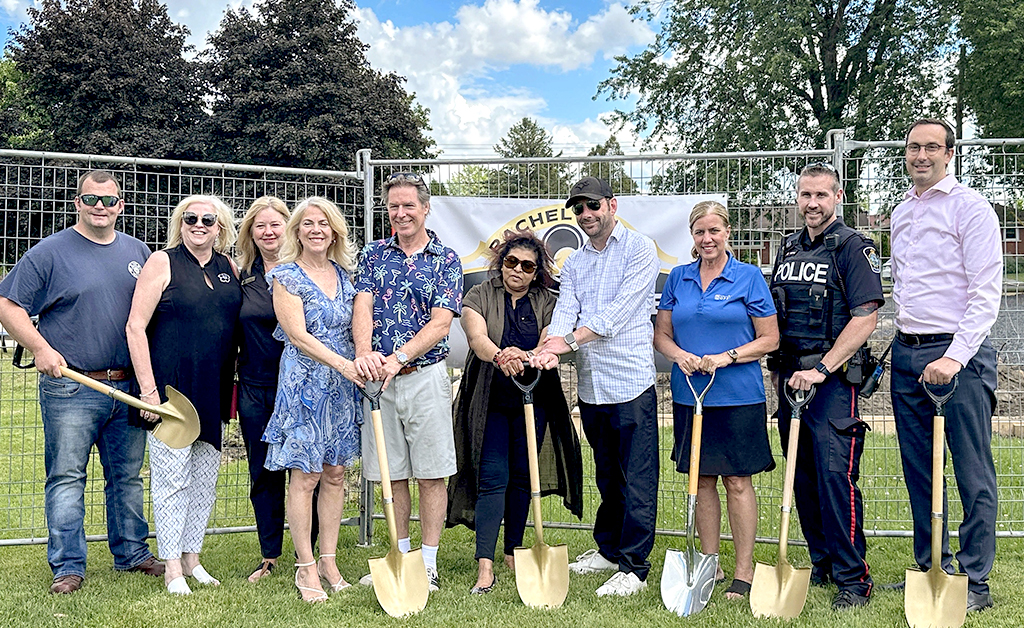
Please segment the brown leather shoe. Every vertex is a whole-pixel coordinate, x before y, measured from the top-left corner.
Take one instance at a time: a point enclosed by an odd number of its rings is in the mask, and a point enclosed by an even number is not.
[[[81,589],[83,582],[83,577],[71,574],[58,577],[53,582],[49,590],[50,594],[69,594]]]
[[[163,576],[165,572],[165,564],[154,557],[151,556],[139,564],[126,570],[128,572],[138,572],[153,576]]]

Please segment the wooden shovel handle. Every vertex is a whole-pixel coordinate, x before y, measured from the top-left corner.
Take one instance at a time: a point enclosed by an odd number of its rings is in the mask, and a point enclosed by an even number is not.
[[[534,407],[532,403],[526,403],[524,407],[524,413],[527,447],[527,454],[530,478],[531,500],[536,538],[538,544],[543,544],[542,512],[541,508],[539,470],[537,447],[536,426],[535,422]]]
[[[141,401],[141,400],[115,388],[108,386],[94,379],[65,367],[61,366],[60,369],[62,375],[96,391],[109,396],[130,406],[157,414],[161,414],[163,410],[157,406]]]
[[[932,568],[941,564],[942,560],[941,546],[944,511],[943,504],[943,485],[944,435],[944,415],[936,414],[933,419],[932,465],[931,500],[931,534]]]
[[[793,497],[800,425],[799,414],[795,411],[790,421],[782,499],[779,550],[780,561],[786,561],[788,545],[790,514]]]
[[[371,415],[377,454],[378,463],[381,479],[381,486],[386,520],[388,525],[389,537],[392,548],[397,548],[398,542],[397,524],[395,518],[392,489],[383,428],[379,405],[372,409]]]
[[[696,496],[698,489],[702,433],[702,428],[703,418],[702,409],[699,404],[695,409],[691,434],[691,441],[688,492],[689,496]]]

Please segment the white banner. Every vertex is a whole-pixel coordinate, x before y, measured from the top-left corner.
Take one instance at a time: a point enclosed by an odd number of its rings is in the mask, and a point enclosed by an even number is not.
[[[583,246],[587,237],[576,223],[576,218],[562,200],[485,198],[434,196],[431,200],[431,209],[427,226],[438,234],[441,241],[459,253],[465,276],[464,292],[486,280],[490,246],[503,240],[504,230],[532,229],[544,242],[555,261],[557,272],[570,254]],[[690,212],[696,203],[710,199],[726,205],[725,195],[639,196],[619,196],[616,217],[625,227],[647,235],[655,242],[661,269],[657,284],[658,297],[668,274],[675,266],[693,261],[691,254],[693,242],[688,223]],[[447,361],[449,367],[462,368],[469,346],[458,320],[452,326],[450,335],[451,353]]]

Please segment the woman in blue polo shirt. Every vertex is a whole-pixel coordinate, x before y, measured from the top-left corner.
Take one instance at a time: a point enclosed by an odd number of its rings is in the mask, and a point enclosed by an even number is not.
[[[765,393],[759,359],[779,346],[776,312],[768,287],[758,268],[735,259],[728,243],[730,224],[727,208],[715,201],[707,201],[696,204],[688,220],[695,245],[692,252],[697,261],[673,268],[664,287],[657,316],[654,343],[657,350],[675,363],[671,373],[675,440],[672,458],[681,474],[689,471],[690,438],[695,401],[684,376],[689,376],[698,392],[708,385],[711,373],[718,373],[703,402],[703,432],[696,514],[696,525],[703,553],[718,554],[721,528],[721,508],[717,487],[718,475],[726,488],[728,515],[734,539],[736,562],[733,581],[726,591],[726,597],[733,600],[748,594],[753,576],[753,554],[758,513],[751,475],[775,468],[767,435]],[[725,579],[721,566],[715,580]]]

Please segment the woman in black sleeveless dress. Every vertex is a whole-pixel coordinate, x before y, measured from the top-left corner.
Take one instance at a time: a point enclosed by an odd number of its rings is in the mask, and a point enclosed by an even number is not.
[[[130,352],[144,401],[155,404],[167,400],[160,394],[168,384],[190,398],[200,418],[200,434],[196,443],[181,449],[172,449],[150,434],[151,488],[159,554],[166,562],[165,582],[170,593],[184,595],[192,592],[184,578],[189,575],[202,584],[220,584],[200,565],[199,556],[207,524],[216,496],[216,483],[220,463],[221,423],[229,418],[236,343],[235,335],[242,295],[235,265],[226,255],[236,236],[230,209],[215,196],[190,196],[177,205],[168,224],[168,247],[151,255],[139,276],[127,327]],[[143,418],[156,419],[143,411]]]

